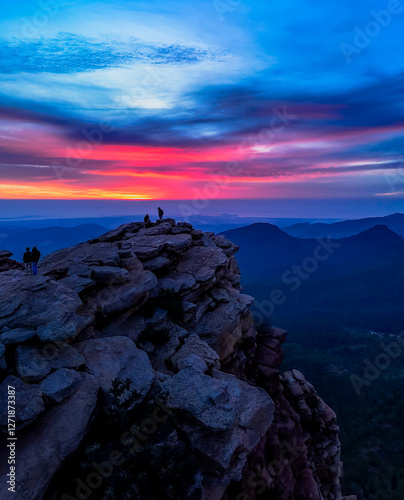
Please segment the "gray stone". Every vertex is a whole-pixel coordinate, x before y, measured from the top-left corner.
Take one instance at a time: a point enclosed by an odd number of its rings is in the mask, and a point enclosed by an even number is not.
[[[194,277],[190,274],[180,273],[176,272],[170,274],[159,280],[158,285],[158,290],[173,290],[174,293],[178,293],[185,292],[192,289],[196,285],[196,281]]]
[[[157,256],[143,263],[143,267],[147,270],[154,271],[162,269],[167,266],[171,263],[170,259],[161,256]]]
[[[182,228],[189,228],[191,231],[193,228],[192,224],[185,222],[177,222],[176,226]]]
[[[46,377],[39,385],[42,391],[44,397],[48,398],[52,403],[59,403],[75,392],[81,381],[81,377],[79,373],[74,370],[65,368],[61,368]]]
[[[0,331],[6,327],[12,330],[18,330],[22,336],[21,329],[31,332],[36,330],[38,336],[42,341],[53,340],[61,340],[73,338],[92,321],[91,317],[80,316],[77,312],[82,303],[78,295],[71,289],[65,285],[42,276],[30,276],[28,280],[24,274],[5,272],[0,274]]]
[[[18,456],[18,479],[16,483],[16,493],[14,493],[16,499],[33,500],[41,500],[44,496],[52,478],[62,465],[77,449],[86,433],[97,402],[98,385],[95,379],[86,373],[81,373],[81,382],[77,391],[67,399],[49,410],[37,419],[34,432],[27,432],[23,431],[19,433],[17,444]],[[5,499],[9,498],[7,479],[8,467],[0,467],[0,498]],[[4,446],[0,452],[0,463],[6,463],[8,450]],[[74,490],[70,492],[74,497]]]
[[[194,371],[198,371],[203,373],[207,371],[208,367],[205,361],[195,354],[191,353],[186,357],[178,359],[177,364],[178,372],[184,369],[189,368],[193,369]]]
[[[91,278],[93,270],[93,269],[94,268],[80,262],[76,263],[73,263],[69,268],[67,273],[67,277],[72,276],[77,276],[81,278]]]
[[[177,267],[177,271],[180,273],[185,273],[192,274],[197,281],[201,282],[205,282],[213,279],[215,275],[221,271],[224,275],[227,258],[222,252],[202,246],[203,247],[192,247],[182,253],[180,261]]]
[[[136,398],[129,407],[130,410],[143,399],[150,389],[154,376],[150,361],[147,354],[143,351],[137,348],[135,344],[127,337],[114,337],[84,341],[75,345],[75,346],[84,357],[86,361],[86,365],[89,371],[98,381],[106,397],[108,397],[114,381],[119,380],[125,382],[128,378],[130,382],[130,387],[129,392],[136,392]],[[129,393],[128,397],[132,397]]]
[[[248,295],[240,294],[234,290],[230,296],[230,302],[221,304],[215,309],[204,314],[199,322],[195,327],[192,332],[202,338],[219,354],[219,358],[223,360],[233,352],[236,344],[240,342],[243,337],[243,325],[242,318],[247,317],[246,322],[251,325],[252,318],[248,318],[249,308],[254,299]]]
[[[73,368],[77,369],[85,363],[84,357],[73,347],[62,342],[45,344],[42,348],[27,346],[18,346],[16,349],[16,366],[18,375],[24,380],[31,382],[38,382],[48,375],[52,371],[61,368]]]
[[[12,329],[8,330],[4,333],[0,334],[0,341],[5,345],[10,345],[22,343],[36,336],[37,334],[36,330],[32,330],[20,328]]]
[[[191,231],[191,229],[184,227],[173,227],[171,230],[171,234],[189,234]]]
[[[141,231],[141,235],[153,236],[169,234],[171,231],[172,225],[170,222],[166,222],[160,219],[156,226],[150,228],[142,229]]]
[[[15,389],[15,405],[10,404],[15,410],[15,417],[13,417],[17,429],[20,429],[32,422],[44,411],[45,407],[42,397],[42,392],[39,386],[34,384],[27,385],[20,379],[10,374],[0,385],[0,396],[1,400],[0,411],[0,427],[3,432],[7,430],[8,412],[7,399],[9,386]]]
[[[97,238],[96,241],[101,242],[112,242],[120,240],[124,238],[126,234],[130,233],[137,232],[142,225],[141,223],[135,222],[124,224],[117,228],[112,230]]]
[[[201,239],[203,246],[208,247],[213,249],[217,249],[217,245],[211,239],[205,235]]]
[[[189,367],[180,371],[169,380],[162,384],[162,389],[168,393],[167,407],[173,409],[181,410],[191,414],[194,419],[204,426],[212,430],[225,430],[230,428],[234,423],[236,416],[234,401],[228,391],[229,387],[228,383],[215,379]]]
[[[164,224],[169,223],[171,226],[175,226],[176,222],[173,218],[164,218],[162,219],[157,219],[156,222],[157,225],[162,224]]]
[[[171,361],[174,367],[179,370],[180,368],[180,363],[182,359],[187,358],[192,354],[195,354],[205,362],[209,368],[220,368],[220,363],[218,354],[204,341],[197,336],[198,335],[193,334],[186,338],[184,343],[179,351],[172,356]]]
[[[117,243],[101,242],[94,244],[87,242],[73,247],[62,249],[44,257],[41,261],[41,274],[48,275],[56,275],[65,273],[73,266],[90,266],[99,265],[117,267],[121,260],[121,258],[118,253],[119,249]]]
[[[150,259],[157,256],[159,253],[160,249],[157,247],[146,246],[134,245],[135,246],[131,247],[138,258],[143,260]]]
[[[226,429],[212,433],[209,427],[205,428],[190,424],[186,424],[184,429],[189,437],[192,444],[204,456],[215,463],[218,470],[226,471],[227,480],[240,478],[239,474],[246,461],[248,455],[259,442],[273,421],[274,405],[271,399],[263,389],[250,386],[233,375],[213,370],[213,378],[196,372],[191,375],[190,369],[185,369],[175,376],[171,381],[180,375],[188,372],[191,379],[199,380],[199,384],[213,384],[213,382],[208,382],[207,379],[216,380],[228,395],[235,414],[233,424]],[[216,396],[208,404],[221,404],[222,394],[218,390]],[[170,384],[170,380],[162,385]]]
[[[229,293],[224,289],[222,288],[213,288],[209,293],[212,298],[218,303],[229,303],[230,301]]]
[[[70,275],[65,278],[62,279],[58,282],[67,286],[77,293],[81,293],[84,289],[88,288],[94,284],[93,280],[91,278],[78,276],[79,275]]]
[[[93,267],[93,277],[97,283],[104,284],[109,284],[113,285],[127,282],[131,279],[128,270],[115,267],[103,266]]]
[[[1,252],[0,250],[0,259],[6,259],[10,258],[13,254],[12,252],[6,250],[2,250]]]
[[[110,286],[100,290],[90,297],[87,298],[88,305],[93,312],[101,313],[106,316],[131,308],[134,309],[141,307],[147,298],[150,291],[157,286],[158,281],[155,275],[149,271],[144,271],[143,269],[131,274],[131,281],[125,284]]]

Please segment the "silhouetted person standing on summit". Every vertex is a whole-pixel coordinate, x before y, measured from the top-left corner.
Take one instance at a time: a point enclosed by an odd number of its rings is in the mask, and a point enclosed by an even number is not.
[[[36,247],[33,247],[31,254],[32,266],[32,271],[34,275],[37,275],[37,267],[39,259],[40,259],[41,255],[39,251]]]
[[[23,261],[25,264],[25,270],[27,274],[32,274],[32,254],[29,247],[28,248],[27,246],[26,251],[23,256]]]
[[[160,208],[162,207],[158,207],[158,213],[159,219],[163,219],[162,218],[164,214],[164,211]]]

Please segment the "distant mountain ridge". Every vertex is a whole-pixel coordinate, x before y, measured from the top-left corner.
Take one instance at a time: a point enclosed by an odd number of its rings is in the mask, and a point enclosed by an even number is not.
[[[376,225],[356,235],[339,239],[325,238],[299,238],[291,236],[275,226],[263,224],[256,224],[243,228],[227,231],[222,234],[241,247],[237,259],[240,266],[244,290],[258,299],[257,303],[268,300],[274,290],[280,290],[286,300],[271,311],[270,322],[279,322],[289,328],[297,322],[318,323],[319,317],[327,325],[335,324],[360,328],[385,328],[395,331],[402,329],[404,317],[402,313],[402,298],[404,294],[404,239],[385,225]]]
[[[62,227],[56,226],[43,228],[29,229],[24,229],[18,232],[14,231],[9,231],[7,226],[3,228],[0,224],[0,249],[7,249],[13,253],[15,260],[21,261],[26,247],[30,247],[37,246],[43,256],[47,255],[59,249],[76,245],[81,242],[92,238],[96,238],[107,231],[106,227],[96,224],[81,224],[74,227]]]
[[[321,237],[342,238],[358,234],[377,225],[385,225],[400,236],[404,237],[404,213],[396,213],[383,217],[377,217],[352,220],[347,220],[330,224],[326,223],[299,223],[282,228],[289,235],[301,238],[314,238]]]

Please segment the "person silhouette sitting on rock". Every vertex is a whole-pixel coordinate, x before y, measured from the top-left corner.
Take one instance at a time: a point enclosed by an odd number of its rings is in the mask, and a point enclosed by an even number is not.
[[[27,246],[26,251],[23,256],[23,261],[25,265],[25,272],[28,274],[32,274],[32,254],[29,247],[28,248]]]
[[[146,227],[150,227],[151,223],[151,220],[149,214],[146,214],[144,218],[144,222],[146,226]]]
[[[160,221],[163,218],[164,212],[161,208],[162,207],[158,207],[158,214]]]
[[[32,267],[32,269],[33,275],[37,275],[37,268],[38,262],[41,256],[41,254],[38,249],[34,246],[31,253]]]

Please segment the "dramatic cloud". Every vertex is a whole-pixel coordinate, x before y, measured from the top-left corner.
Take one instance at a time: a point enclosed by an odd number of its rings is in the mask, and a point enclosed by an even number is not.
[[[354,42],[356,26],[363,27],[372,19],[371,10],[364,1],[354,6],[344,0],[339,7],[295,0],[287,5],[271,5],[261,0],[220,9],[217,4],[198,1],[148,4],[123,1],[78,2],[54,15],[43,29],[37,28],[32,37],[22,36],[26,22],[35,25],[36,14],[24,1],[21,6],[6,8],[0,45],[0,197],[19,198],[191,198],[209,192],[207,196],[219,198],[247,198],[394,197],[404,199],[404,66],[397,38],[400,29],[398,17],[367,44],[356,51],[348,63],[340,44]]]

